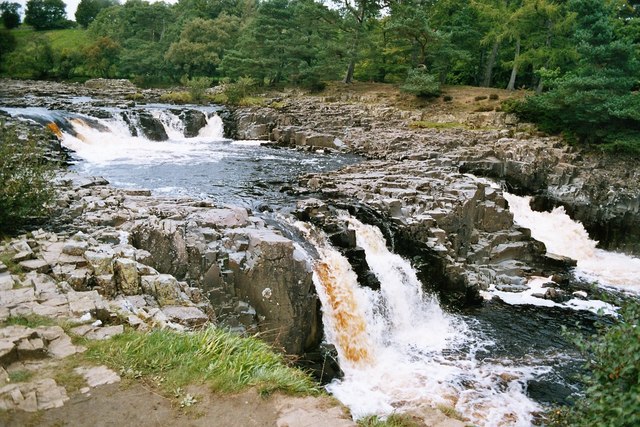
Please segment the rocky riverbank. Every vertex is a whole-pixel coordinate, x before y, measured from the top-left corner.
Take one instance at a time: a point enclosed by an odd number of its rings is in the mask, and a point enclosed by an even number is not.
[[[396,248],[406,255],[428,260],[422,264],[423,279],[444,291],[445,299],[453,291],[472,299],[475,291],[496,283],[503,289],[523,290],[522,277],[533,275],[555,275],[558,287],[567,290],[566,269],[576,264],[572,260],[545,254],[545,246],[531,239],[528,230],[516,227],[502,195],[503,188],[520,195],[533,195],[535,208],[547,208],[562,205],[572,217],[581,221],[604,248],[639,253],[640,189],[632,160],[589,152],[568,145],[558,138],[541,135],[531,125],[520,123],[511,115],[497,111],[455,111],[439,100],[420,109],[395,108],[384,94],[359,94],[356,89],[346,89],[342,96],[292,97],[280,100],[277,108],[237,109],[232,114],[236,137],[268,139],[278,144],[300,146],[310,149],[347,150],[362,154],[372,160],[329,174],[314,174],[300,178],[300,194],[311,193],[333,205],[365,205],[393,224]],[[497,187],[476,177],[488,177],[502,186]]]
[[[492,111],[448,111],[435,105],[414,109],[391,104],[385,95],[363,95],[347,87],[340,96],[304,96],[290,93],[270,98],[263,108],[241,108],[222,114],[228,136],[246,139],[263,139],[300,149],[349,151],[369,159],[333,173],[316,173],[299,177],[298,185],[282,189],[300,198],[294,215],[323,229],[349,259],[361,282],[375,288],[377,284],[349,227],[338,219],[343,209],[367,223],[379,225],[396,252],[412,259],[422,282],[456,304],[479,302],[479,292],[493,283],[499,290],[517,292],[527,288],[525,278],[534,275],[554,276],[542,297],[562,301],[577,289],[567,273],[574,261],[547,253],[543,244],[532,239],[528,230],[515,225],[503,194],[503,187],[519,194],[534,194],[536,207],[563,204],[597,235],[604,235],[603,246],[637,252],[640,193],[635,174],[628,161],[580,151],[555,138],[539,135],[532,126],[520,123],[508,114]],[[147,190],[115,189],[102,179],[60,174],[55,220],[45,228],[7,241],[0,246],[0,321],[7,325],[0,330],[1,384],[22,371],[45,372],[31,381],[0,387],[0,406],[5,409],[40,410],[62,406],[70,397],[43,367],[83,350],[71,338],[104,339],[123,332],[124,326],[144,330],[161,326],[185,331],[213,323],[241,333],[255,333],[289,355],[316,349],[323,335],[319,303],[312,282],[312,266],[302,247],[249,210],[190,199],[154,197]],[[98,81],[95,86],[10,82],[0,95],[13,106],[35,105],[86,113],[96,104],[81,97],[102,96],[106,105],[133,108],[137,102],[157,102],[162,91],[138,91],[123,82],[114,86]],[[118,381],[118,374],[105,368],[79,368],[88,385],[80,393],[90,393],[92,385]],[[72,327],[11,325],[11,320],[37,315],[69,323]],[[165,138],[154,120],[135,112],[136,126],[152,141]],[[180,116],[191,135],[204,125],[202,112]],[[500,187],[480,176],[498,180]]]

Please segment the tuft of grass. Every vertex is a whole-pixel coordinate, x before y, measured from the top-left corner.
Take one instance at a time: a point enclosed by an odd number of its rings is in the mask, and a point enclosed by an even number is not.
[[[36,328],[42,326],[52,326],[56,325],[55,321],[51,318],[35,314],[29,314],[27,315],[10,317],[0,323],[0,327],[3,327],[15,325],[23,326],[31,328]]]
[[[489,95],[489,99],[492,100],[497,100],[499,99],[499,95],[494,93],[493,93]]]
[[[477,96],[473,99],[476,101],[486,100],[489,97],[485,95],[480,95],[478,96]]]
[[[443,404],[439,404],[435,407],[441,412],[445,415],[450,418],[456,419],[460,421],[465,421],[465,419],[454,407],[447,405]]]
[[[22,269],[19,264],[12,260],[15,252],[10,251],[6,252],[0,253],[0,260],[7,268],[10,273],[16,275],[20,275],[24,273]]]
[[[266,101],[265,98],[261,97],[253,96],[245,96],[239,100],[237,105],[245,107],[257,107],[265,105]]]
[[[179,104],[187,104],[192,102],[192,97],[190,93],[186,91],[181,91],[177,92],[172,92],[166,93],[161,95],[160,100],[164,102]]]
[[[143,98],[145,98],[143,94],[139,92],[135,92],[137,93],[133,93],[125,95],[125,99],[135,101],[140,101],[145,99]],[[162,97],[166,94],[164,94],[160,96]]]
[[[422,421],[417,417],[406,414],[391,414],[385,420],[376,415],[363,418],[357,421],[358,426],[363,427],[420,427],[424,425]]]
[[[80,364],[76,363],[71,363],[75,360],[81,360],[81,355],[75,358],[71,358],[67,361],[59,366],[57,368],[53,377],[57,384],[62,386],[70,393],[76,392],[82,388],[87,386],[87,382],[83,376],[73,371]]]
[[[455,122],[434,122],[420,121],[416,121],[409,124],[410,128],[431,129],[441,129],[464,128],[468,128],[463,124]]]
[[[34,373],[32,371],[24,370],[17,370],[19,371],[14,371],[9,373],[9,378],[10,382],[15,383],[27,382],[28,381],[32,378]]]
[[[238,392],[254,386],[263,396],[278,391],[290,394],[317,394],[320,390],[308,374],[287,365],[283,356],[274,352],[267,344],[254,337],[244,338],[212,327],[188,334],[165,330],[157,330],[150,333],[143,333],[136,331],[128,331],[109,340],[90,343],[86,357],[101,364],[105,364],[117,370],[126,367],[124,374],[131,372],[135,374],[134,378],[163,378],[162,387],[170,391],[189,384],[200,383],[206,384],[215,392]]]

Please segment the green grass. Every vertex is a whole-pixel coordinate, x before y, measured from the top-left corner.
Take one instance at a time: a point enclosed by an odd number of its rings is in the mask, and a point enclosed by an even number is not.
[[[15,36],[17,44],[16,51],[24,46],[36,35],[44,35],[48,37],[51,43],[53,51],[60,51],[64,49],[81,49],[87,46],[92,42],[91,37],[87,31],[83,29],[68,29],[44,31],[36,31],[29,27],[22,27],[12,30],[11,33]]]
[[[32,378],[34,373],[32,371],[24,370],[17,370],[19,371],[14,371],[9,373],[9,378],[10,382],[15,383],[27,382],[28,380]]]
[[[148,333],[129,331],[110,340],[89,343],[89,349],[85,357],[98,363],[105,364],[120,372],[126,377],[151,379],[168,391],[191,384],[201,383],[207,385],[215,392],[237,392],[254,387],[263,395],[278,391],[290,394],[315,394],[319,392],[317,385],[306,373],[288,366],[283,356],[276,353],[265,343],[255,338],[245,338],[214,328],[210,328],[192,333],[178,333],[173,331],[159,330]]]
[[[451,418],[458,419],[456,420],[464,421],[464,417],[453,407],[448,405],[443,404],[439,404],[435,407],[448,417]]]
[[[0,327],[13,326],[11,325],[23,326],[31,328],[36,328],[42,326],[53,326],[57,323],[51,318],[39,315],[33,314],[29,314],[29,315],[10,317],[0,323]]]
[[[22,269],[13,259],[15,252],[11,251],[0,253],[0,260],[7,268],[10,273],[16,275],[20,275],[24,273]]]

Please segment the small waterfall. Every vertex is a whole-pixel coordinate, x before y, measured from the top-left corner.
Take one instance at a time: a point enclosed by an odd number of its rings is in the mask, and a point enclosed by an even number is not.
[[[326,389],[348,407],[355,419],[375,414],[385,416],[395,412],[411,411],[419,414],[422,409],[443,405],[454,408],[469,418],[469,422],[487,426],[529,426],[532,420],[532,413],[541,408],[525,395],[528,380],[549,371],[548,367],[520,367],[476,360],[475,353],[493,343],[471,331],[461,319],[444,313],[435,298],[423,294],[421,285],[408,261],[390,252],[380,231],[344,214],[343,218],[356,233],[358,245],[365,250],[367,262],[381,283],[380,291],[360,287],[348,261],[308,224],[296,224],[317,247],[320,260],[316,261],[314,282],[322,303],[326,340],[336,346],[344,377],[329,384]]]
[[[75,152],[78,157],[94,165],[120,164],[139,165],[159,164],[169,162],[176,164],[206,162],[214,162],[223,158],[226,154],[214,148],[216,143],[225,142],[222,136],[222,120],[215,114],[208,119],[208,124],[202,128],[199,137],[186,138],[183,133],[184,125],[178,116],[168,111],[159,110],[153,112],[153,116],[162,124],[169,138],[165,141],[152,141],[143,136],[134,117],[130,115],[118,115],[110,119],[95,119],[76,115],[68,119],[70,131],[62,130],[62,144]]]
[[[216,114],[207,116],[207,125],[200,129],[198,136],[202,138],[209,138],[219,140],[224,138],[224,125],[221,117]]]
[[[156,110],[152,110],[152,116],[161,122],[169,139],[175,140],[179,140],[184,138],[184,130],[185,126],[182,120],[177,115],[170,111],[166,110],[154,109]]]
[[[504,192],[504,197],[509,203],[509,207],[514,216],[514,221],[519,225],[530,229],[532,237],[544,243],[548,252],[569,257],[577,261],[575,272],[576,276],[586,280],[595,281],[603,285],[634,292],[640,292],[640,259],[625,254],[606,251],[597,248],[597,242],[591,239],[581,223],[572,220],[566,213],[563,207],[558,207],[549,212],[537,212],[532,210],[530,206],[530,197],[521,197],[510,194]]]

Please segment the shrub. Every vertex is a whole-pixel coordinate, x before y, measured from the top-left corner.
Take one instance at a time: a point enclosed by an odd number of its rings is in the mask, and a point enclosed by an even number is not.
[[[224,93],[227,99],[227,103],[234,105],[240,104],[241,100],[251,94],[256,86],[256,82],[253,78],[247,77],[241,77],[234,83],[225,83]]]
[[[192,102],[192,97],[190,93],[185,91],[181,91],[177,92],[173,92],[165,93],[160,96],[160,101],[165,102],[179,104],[186,104]]]
[[[499,95],[497,94],[490,94],[489,97],[490,100],[497,100],[499,99]]]
[[[183,85],[187,86],[189,94],[193,102],[201,102],[204,98],[205,93],[207,88],[211,86],[213,80],[211,78],[203,77],[195,77],[190,79],[184,76],[181,81]]]
[[[46,217],[49,212],[49,208],[54,196],[54,188],[52,182],[55,172],[55,164],[45,159],[45,149],[41,142],[45,134],[36,135],[32,134],[22,138],[15,126],[0,123],[0,234],[14,231],[32,221]]]
[[[488,97],[484,95],[479,95],[481,96],[477,96],[473,99],[476,101],[486,100]]]
[[[404,84],[399,88],[404,92],[420,97],[428,98],[440,96],[440,85],[438,77],[428,73],[422,69],[413,69],[409,71],[408,76]]]
[[[442,97],[445,102],[451,102],[453,99],[454,98],[450,95],[446,95]]]
[[[565,412],[565,417],[573,426],[640,426],[640,334],[640,304],[631,301],[621,311],[621,320],[608,327],[601,326],[596,334],[588,338],[574,337],[574,341],[586,357],[587,362],[585,367],[588,373],[585,381],[587,386],[584,397],[580,399],[574,407]],[[555,413],[560,415],[562,410]]]

